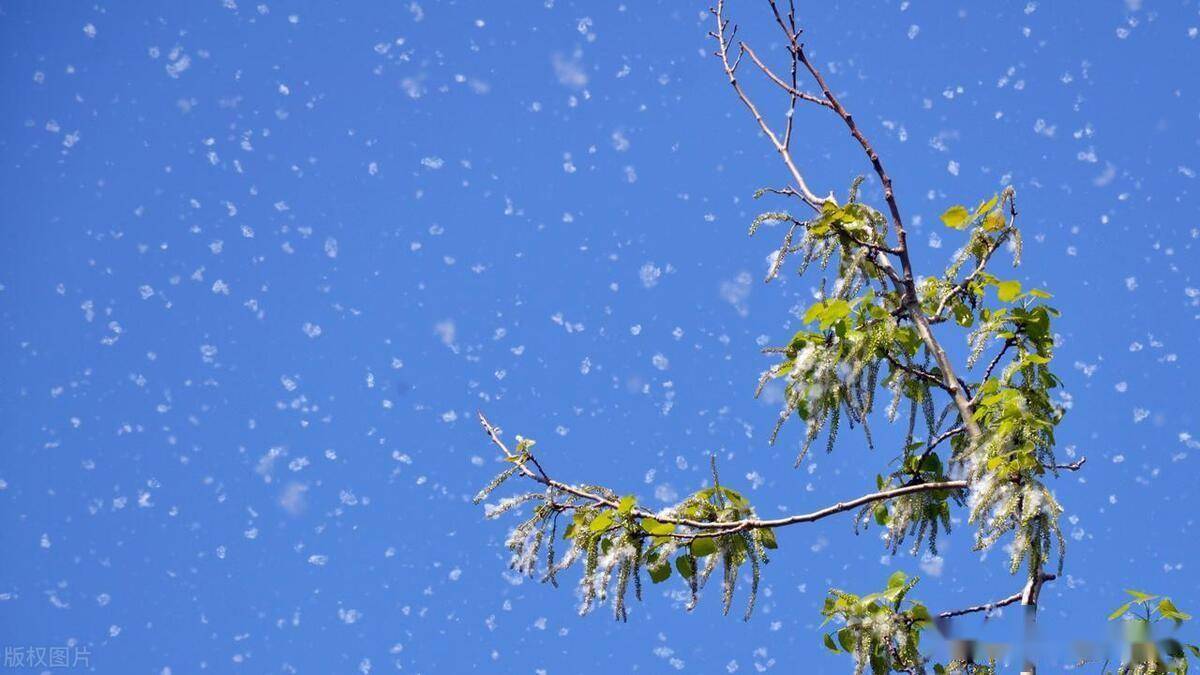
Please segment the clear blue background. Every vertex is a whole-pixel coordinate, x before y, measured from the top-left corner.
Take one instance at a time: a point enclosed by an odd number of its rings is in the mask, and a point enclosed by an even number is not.
[[[571,584],[557,590],[509,574],[502,542],[511,521],[487,522],[469,498],[499,467],[472,415],[480,407],[509,432],[538,437],[546,466],[563,478],[603,482],[656,506],[705,482],[708,452],[719,451],[725,482],[743,488],[765,516],[804,511],[868,491],[896,446],[868,451],[855,433],[795,471],[796,429],[767,446],[776,404],[751,398],[767,345],[787,339],[814,286],[812,277],[760,284],[778,229],[748,241],[745,227],[757,211],[783,204],[752,202],[754,188],[785,183],[781,166],[721,77],[704,5],[673,2],[261,3],[4,3],[0,8],[0,215],[5,243],[0,278],[0,643],[88,646],[95,672],[675,672],[843,672],[849,662],[825,652],[814,629],[825,587],[872,591],[896,568],[923,576],[917,593],[936,609],[983,602],[1019,589],[999,550],[980,563],[965,521],[943,543],[943,561],[886,555],[874,529],[855,537],[848,516],[784,530],[753,621],[722,617],[712,592],[691,616],[681,610],[679,580],[653,588],[622,625],[605,610],[579,619]],[[1069,542],[1066,578],[1046,586],[1042,624],[1060,637],[1098,637],[1127,585],[1174,595],[1182,610],[1200,611],[1197,565],[1198,370],[1198,13],[1195,1],[1086,3],[804,3],[809,46],[891,168],[921,271],[937,272],[960,240],[935,219],[945,207],[1016,186],[1026,237],[1026,266],[1006,274],[1055,291],[1061,344],[1056,361],[1074,405],[1060,431],[1061,458],[1088,456],[1087,469],[1056,482]],[[838,120],[819,108],[797,113],[797,155],[815,189],[843,194],[853,175],[870,170]],[[762,3],[736,1],[732,9],[760,54],[783,56]],[[744,77],[777,125],[784,105],[747,70]]]

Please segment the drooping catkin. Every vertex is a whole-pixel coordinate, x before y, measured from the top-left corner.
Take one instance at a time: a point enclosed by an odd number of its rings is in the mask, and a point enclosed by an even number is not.
[[[757,550],[759,543],[746,533],[742,533],[743,542],[746,548],[747,554],[751,567],[751,584],[746,609],[744,615],[744,621],[749,621],[754,609],[757,597],[761,574],[760,569],[760,562]]]
[[[520,467],[515,464],[497,475],[483,488],[473,497],[473,504],[477,505],[486,500],[489,495],[515,473]]]
[[[727,550],[720,553],[723,569],[722,591],[723,599],[723,613],[727,616],[731,607],[736,583],[737,569],[734,565],[730,554]]]

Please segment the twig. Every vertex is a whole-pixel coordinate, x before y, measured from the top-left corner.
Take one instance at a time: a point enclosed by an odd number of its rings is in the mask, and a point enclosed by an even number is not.
[[[1052,466],[1053,469],[1058,470],[1076,471],[1080,470],[1087,461],[1087,457],[1085,456],[1074,462],[1067,464],[1056,464]]]
[[[1027,584],[1023,590],[1005,598],[988,603],[955,610],[945,611],[938,614],[939,618],[947,619],[978,612],[986,612],[990,614],[994,609],[1014,604],[1019,603],[1029,590],[1030,584]],[[1038,584],[1039,588],[1042,583],[1053,580],[1057,578],[1056,574],[1043,573]]]
[[[949,302],[956,296],[965,291],[974,280],[985,271],[987,265],[994,254],[1008,238],[1007,233],[1001,233],[989,246],[971,273],[947,292],[942,298],[932,316],[935,322],[940,322],[946,320],[942,315]]]
[[[804,101],[832,109],[831,104],[827,100],[807,92],[801,91],[783,81],[761,60],[750,46],[743,41],[739,46],[763,72],[770,80],[792,96]]]
[[[895,197],[892,181],[875,149],[858,127],[853,117],[844,107],[829,87],[820,72],[809,59],[804,49],[804,45],[799,42],[800,33],[791,22],[785,24],[775,0],[768,0],[778,24],[789,41],[789,48],[797,60],[804,65],[819,87],[830,108],[840,117],[847,126],[851,134],[864,150],[875,172],[880,179],[892,219],[897,229],[897,235],[900,241],[898,248],[902,251],[907,251],[905,229]]]
[[[1003,357],[1007,350],[1017,343],[1012,339],[1007,339],[1005,343],[1000,351],[989,364],[985,370],[983,376],[982,381],[986,382],[995,368]],[[972,404],[977,403],[973,398]]]
[[[885,353],[885,357],[894,367],[942,389],[947,389],[947,386],[943,380],[929,372],[903,362],[897,359],[889,353]]]
[[[762,188],[762,192],[776,194],[783,196],[801,197],[801,195],[794,189],[790,187],[776,188],[769,188]]]
[[[831,197],[821,198],[813,193],[797,167],[787,147],[780,140],[764,119],[755,105],[745,92],[737,78],[736,72],[737,62],[730,63],[729,50],[734,35],[728,33],[729,21],[724,18],[724,0],[718,0],[716,8],[712,11],[717,20],[717,30],[710,34],[718,43],[717,55],[721,61],[728,80],[742,102],[752,114],[763,132],[767,135],[788,168],[803,200],[816,210]]]
[[[934,439],[926,451],[926,453],[930,452],[943,442],[948,439],[965,432],[965,427],[961,426],[949,430],[941,434]]]

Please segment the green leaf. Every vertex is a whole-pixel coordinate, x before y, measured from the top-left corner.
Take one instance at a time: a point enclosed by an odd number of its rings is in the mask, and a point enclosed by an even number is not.
[[[823,637],[824,646],[831,651],[838,654],[840,650],[838,648],[830,634],[824,634]]]
[[[749,505],[749,501],[745,497],[735,490],[722,486],[721,490],[730,501],[737,506],[741,507],[745,507]]]
[[[952,306],[952,312],[955,320],[960,326],[969,327],[974,323],[974,316],[968,307],[961,303],[957,303]]]
[[[1160,597],[1156,595],[1146,594],[1146,593],[1134,590],[1126,589],[1126,593],[1135,598],[1139,602],[1145,602]]]
[[[937,475],[941,475],[943,472],[943,466],[939,456],[935,453],[929,453],[921,463],[919,469],[924,472],[928,472]]]
[[[920,338],[914,329],[907,327],[897,329],[895,336],[896,341],[904,350],[907,355],[911,356],[915,355],[922,343]]]
[[[824,305],[821,301],[810,306],[806,311],[802,318],[802,320],[805,324],[814,322],[821,316],[824,310]]]
[[[1054,297],[1051,293],[1037,288],[1028,290],[1029,295],[1036,298],[1043,299],[1048,299]]]
[[[681,575],[686,579],[690,579],[693,575],[695,571],[691,560],[685,555],[676,558],[675,563],[676,567]]]
[[[710,537],[701,537],[693,540],[690,545],[690,549],[693,555],[698,558],[715,553],[717,550],[716,542]]]
[[[1165,618],[1171,619],[1179,623],[1191,619],[1191,616],[1178,610],[1169,598],[1162,598],[1158,605],[1158,612]]]
[[[1131,601],[1124,604],[1119,607],[1108,616],[1108,620],[1113,620],[1117,619],[1121,617],[1128,612],[1134,601]]]
[[[881,504],[875,507],[873,513],[874,518],[877,523],[882,526],[887,526],[888,522],[889,514],[887,507]]]
[[[890,589],[904,586],[907,580],[907,575],[902,571],[899,570],[891,574],[887,582],[887,588]]]
[[[992,210],[996,205],[998,201],[998,195],[994,195],[991,199],[981,203],[975,210],[975,215],[980,215]]]
[[[850,303],[841,299],[828,299],[814,304],[808,308],[802,319],[806,323],[819,322],[820,330],[826,330],[835,323],[849,315],[852,308]]]
[[[1002,281],[998,283],[998,296],[1001,301],[1006,302],[1012,302],[1020,296],[1021,290],[1021,285],[1019,281]]]
[[[1170,657],[1175,659],[1186,658],[1182,643],[1172,638],[1168,638],[1159,641],[1159,644],[1163,651]]]
[[[955,205],[946,210],[940,217],[941,221],[948,227],[955,229],[963,229],[969,221],[971,216],[967,209],[960,205]]]
[[[664,536],[674,532],[676,526],[673,524],[660,522],[653,518],[642,518],[641,524],[643,529],[648,533],[655,536]]]
[[[592,532],[599,532],[607,529],[612,526],[614,519],[612,511],[605,511],[594,518],[589,525],[589,530]]]
[[[656,565],[651,566],[647,569],[653,583],[661,583],[670,577],[671,573],[671,566],[669,560],[664,558]]]
[[[855,638],[853,630],[847,627],[837,631],[837,640],[842,649],[848,652],[853,652],[857,641]]]
[[[621,498],[619,502],[618,511],[619,515],[628,515],[634,507],[636,503],[636,498],[632,495],[628,495]]]
[[[761,534],[761,540],[764,547],[768,549],[777,549],[778,547],[776,536],[773,530],[769,528],[764,528],[760,530]]]
[[[826,308],[823,314],[821,324],[823,328],[849,315],[851,308],[850,303],[844,300],[838,299],[832,299],[825,302]]]
[[[932,617],[928,609],[923,604],[916,603],[909,612],[910,615],[915,622],[922,623],[927,623],[932,621]]]

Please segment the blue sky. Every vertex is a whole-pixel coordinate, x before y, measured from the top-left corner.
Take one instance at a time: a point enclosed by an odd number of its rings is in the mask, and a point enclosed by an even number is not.
[[[620,625],[605,610],[580,619],[573,592],[513,577],[502,544],[509,522],[487,522],[469,498],[499,467],[472,417],[481,408],[508,432],[534,436],[554,474],[637,493],[650,506],[700,487],[716,451],[727,483],[742,488],[765,516],[808,510],[865,492],[895,452],[845,436],[835,451],[794,470],[795,432],[767,446],[776,406],[752,397],[766,345],[786,340],[812,295],[813,278],[760,283],[778,230],[747,239],[748,221],[777,202],[754,203],[754,189],[784,184],[782,167],[725,84],[711,46],[706,5],[662,2],[252,3],[4,3],[0,8],[0,189],[5,249],[0,275],[0,562],[0,635],[5,646],[88,646],[95,672],[588,672],[602,664],[619,672],[844,671],[814,630],[825,588],[872,591],[896,568],[923,576],[917,594],[935,609],[983,602],[1018,590],[1001,556],[971,553],[971,527],[961,521],[937,559],[887,555],[874,530],[855,536],[848,517],[782,530],[755,619],[722,618],[715,597],[685,614],[677,586],[656,586]],[[1069,544],[1066,577],[1045,588],[1042,624],[1061,637],[1098,637],[1127,586],[1173,595],[1181,609],[1200,611],[1196,503],[1200,211],[1197,207],[1199,14],[1196,2],[1068,3],[811,3],[802,16],[812,53],[887,162],[909,221],[918,271],[938,272],[959,241],[936,221],[943,208],[1016,187],[1027,246],[1017,279],[1052,290],[1061,311],[1057,364],[1073,405],[1059,432],[1061,458],[1088,456],[1086,469],[1056,482]],[[817,108],[797,113],[798,159],[815,189],[839,193],[867,166],[836,118]],[[732,9],[760,54],[782,55],[760,3],[736,1]],[[754,82],[765,111],[779,119],[783,104]]]

